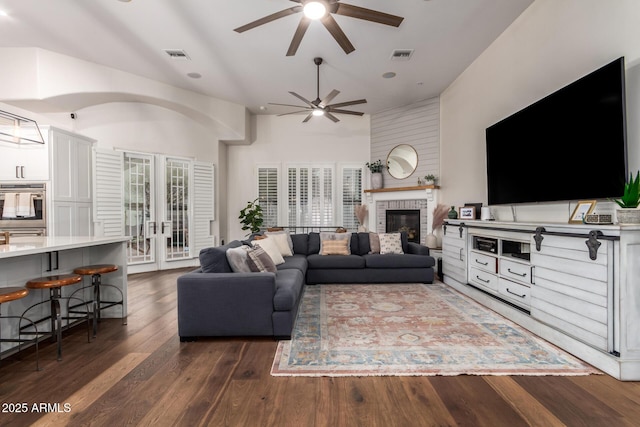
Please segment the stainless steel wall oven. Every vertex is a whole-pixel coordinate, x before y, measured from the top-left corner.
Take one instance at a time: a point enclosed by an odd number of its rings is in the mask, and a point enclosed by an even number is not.
[[[8,231],[12,236],[31,235],[46,235],[47,224],[46,209],[46,184],[42,183],[21,183],[19,184],[0,184],[0,231]]]

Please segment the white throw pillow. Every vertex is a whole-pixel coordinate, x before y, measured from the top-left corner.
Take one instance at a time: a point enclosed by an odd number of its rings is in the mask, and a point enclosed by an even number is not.
[[[379,233],[380,247],[380,254],[403,254],[402,246],[401,237],[400,233]]]
[[[293,243],[290,232],[285,230],[281,230],[277,231],[267,231],[263,234],[266,236],[280,235],[281,234],[285,235],[287,238],[288,245],[292,253],[293,253]]]
[[[286,234],[280,232],[276,233],[270,232],[272,233],[265,233],[269,239],[274,239],[275,242],[282,256],[292,256],[293,254],[288,242],[288,233]]]
[[[252,272],[248,263],[248,253],[249,247],[244,245],[239,247],[227,249],[226,254],[227,259],[233,272]]]
[[[284,260],[277,245],[275,241],[272,237],[268,237],[258,240],[254,240],[251,242],[252,246],[259,246],[270,256],[276,266],[277,265],[284,263]]]

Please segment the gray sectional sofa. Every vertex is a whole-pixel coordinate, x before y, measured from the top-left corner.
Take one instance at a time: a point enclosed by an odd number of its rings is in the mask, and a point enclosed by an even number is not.
[[[226,250],[244,245],[238,240],[222,246],[203,249],[200,254],[201,267],[197,270],[179,277],[177,283],[178,311],[178,331],[181,341],[189,341],[201,336],[272,336],[278,338],[289,338],[291,333],[305,285],[349,283],[432,283],[434,276],[433,268],[435,261],[427,247],[407,241],[406,234],[401,235],[403,254],[387,254],[371,253],[370,233],[352,233],[350,240],[350,255],[320,255],[320,233],[292,234],[293,255],[284,257],[285,262],[277,266],[277,272],[234,272],[226,257]]]

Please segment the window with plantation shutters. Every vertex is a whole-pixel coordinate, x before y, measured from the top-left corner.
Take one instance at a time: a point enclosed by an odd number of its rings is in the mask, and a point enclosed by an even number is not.
[[[288,221],[288,226],[335,226],[334,179],[334,170],[333,166],[317,165],[306,166],[290,165],[287,168]]]
[[[359,224],[355,214],[355,207],[362,204],[362,182],[363,170],[361,166],[343,166],[341,170],[341,174],[342,204],[341,208],[342,220],[341,225],[351,231],[357,231]]]
[[[279,167],[275,166],[258,166],[257,170],[258,192],[258,200],[263,212],[263,227],[272,227],[280,225],[278,215],[278,198],[279,194],[278,189],[279,185],[278,181],[279,171]]]

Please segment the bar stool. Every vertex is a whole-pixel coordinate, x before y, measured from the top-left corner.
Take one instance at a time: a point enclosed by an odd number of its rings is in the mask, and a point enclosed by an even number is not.
[[[74,269],[74,273],[85,276],[91,276],[91,285],[82,287],[74,292],[74,294],[88,288],[93,289],[93,316],[94,320],[93,327],[93,336],[97,336],[97,322],[100,321],[102,310],[118,305],[121,306],[123,325],[127,325],[127,319],[124,310],[124,299],[122,291],[116,286],[111,284],[102,283],[102,274],[110,273],[118,270],[118,266],[113,264],[100,264],[78,267]],[[109,287],[115,289],[120,295],[120,301],[106,301],[101,299],[101,287]]]
[[[63,317],[60,308],[60,299],[72,300],[73,299],[77,300],[86,305],[86,317],[71,316],[69,312],[65,318],[69,325],[69,320],[80,319],[84,319],[87,321],[88,333],[88,342],[91,342],[91,338],[89,321],[91,313],[87,302],[72,295],[68,297],[61,296],[61,288],[65,286],[76,284],[82,282],[82,276],[75,274],[62,274],[58,275],[48,276],[30,280],[26,283],[26,287],[30,289],[48,289],[50,293],[50,299],[35,304],[31,306],[24,311],[23,315],[35,307],[41,304],[50,303],[50,316],[35,321],[36,324],[50,319],[52,339],[57,340],[57,361],[63,360],[61,351],[62,345],[62,321]]]
[[[31,340],[21,338],[21,326],[23,320],[29,322],[35,330],[36,336],[35,340],[36,358],[36,370],[39,371],[39,354],[37,332],[37,327],[35,323],[29,319],[23,316],[12,316],[10,315],[2,316],[0,311],[0,319],[19,319],[18,330],[18,338],[1,338],[1,328],[0,331],[0,342],[18,342],[18,353],[21,347],[20,347],[23,342],[33,341]],[[17,300],[25,297],[29,294],[29,290],[24,287],[5,287],[0,289],[0,305],[8,302]]]

